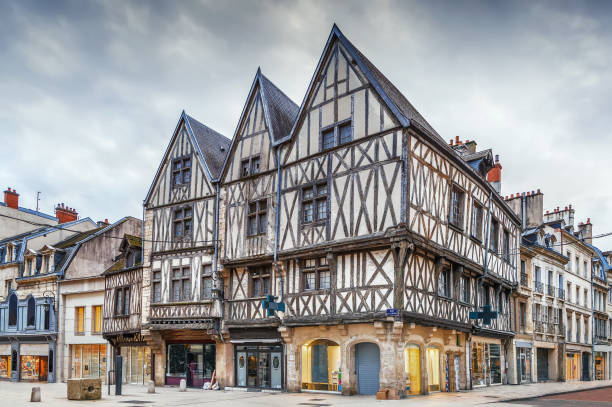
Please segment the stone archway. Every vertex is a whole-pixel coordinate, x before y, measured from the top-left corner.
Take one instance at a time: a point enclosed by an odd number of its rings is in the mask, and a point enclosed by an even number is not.
[[[340,391],[340,381],[342,364],[341,351],[340,345],[332,340],[324,339],[313,339],[300,346],[301,374],[301,389],[312,391]]]

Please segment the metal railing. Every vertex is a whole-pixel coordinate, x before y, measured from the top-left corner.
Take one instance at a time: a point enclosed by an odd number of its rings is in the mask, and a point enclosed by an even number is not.
[[[555,295],[555,287],[552,285],[548,284],[547,287],[547,295],[550,296],[554,297]]]
[[[537,280],[534,284],[534,288],[537,293],[543,294],[544,290],[544,285],[542,282],[538,281]]]
[[[562,300],[565,300],[565,290],[562,288],[558,288],[558,298]]]
[[[523,286],[527,287],[528,285],[528,274],[526,273],[521,273],[520,278],[520,284]]]

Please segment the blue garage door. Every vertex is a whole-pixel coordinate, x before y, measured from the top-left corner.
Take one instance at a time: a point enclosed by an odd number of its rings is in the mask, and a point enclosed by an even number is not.
[[[379,390],[379,381],[380,359],[379,350],[377,345],[373,343],[361,343],[356,346],[356,360],[358,384],[358,394],[373,395]]]

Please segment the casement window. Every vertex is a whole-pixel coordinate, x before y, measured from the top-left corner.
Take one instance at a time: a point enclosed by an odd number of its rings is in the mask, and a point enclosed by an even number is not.
[[[182,185],[189,184],[191,179],[191,157],[183,157],[172,160],[172,182],[173,186],[178,186]]]
[[[27,327],[29,327],[33,328],[35,325],[36,318],[35,317],[36,304],[34,298],[30,296],[28,299],[27,306]]]
[[[451,291],[451,274],[450,269],[445,267],[440,273],[438,279],[438,295],[443,297],[450,298],[452,294]]]
[[[248,203],[247,236],[253,236],[267,233],[266,232],[267,226],[267,200],[263,199],[258,201]]]
[[[525,330],[526,326],[526,303],[520,302],[519,305],[519,325],[522,333]]]
[[[211,299],[212,297],[213,280],[212,271],[212,265],[204,265],[202,271],[201,295],[201,299]]]
[[[152,301],[153,303],[157,303],[161,302],[161,270],[157,270],[152,272]]]
[[[461,276],[459,282],[460,288],[459,286],[460,293],[459,291],[460,296],[459,300],[464,303],[470,303],[470,278],[467,276]]]
[[[260,163],[261,159],[260,156],[254,156],[249,158],[248,158],[241,161],[241,177],[246,177],[260,173]]]
[[[328,191],[326,183],[322,183],[302,189],[302,223],[309,223],[327,220],[327,201]]]
[[[458,187],[453,185],[451,189],[450,209],[449,220],[450,224],[463,230],[464,224],[464,208],[465,192]]]
[[[75,307],[75,318],[74,323],[75,321],[74,331],[76,335],[84,335],[85,331],[84,332],[85,322],[85,307]]]
[[[503,251],[502,256],[504,260],[509,261],[510,261],[510,233],[506,230],[504,228],[503,233]]]
[[[302,261],[303,290],[306,291],[329,289],[331,285],[331,274],[326,256],[317,258],[306,259]]]
[[[490,251],[495,252],[493,253],[498,253],[499,245],[499,223],[496,219],[492,218],[491,220],[490,241],[489,247]]]
[[[102,332],[102,306],[100,305],[95,305],[97,306],[92,306],[92,333],[95,334],[101,334]]]
[[[484,304],[487,305],[492,305],[491,302],[490,287],[486,286],[483,287],[484,300]]]
[[[472,212],[471,235],[475,238],[481,241],[482,239],[482,235],[483,213],[483,208],[479,203],[474,203],[473,206]]]
[[[503,313],[503,298],[504,294],[501,292],[500,292],[497,297],[498,302],[497,306],[497,310],[500,314]]]
[[[9,306],[8,325],[11,326],[16,326],[17,324],[18,304],[18,300],[17,295],[14,293],[9,295]]]
[[[185,206],[173,210],[173,234],[175,239],[180,239],[191,238],[192,234],[193,226],[193,211],[191,206]]]
[[[321,151],[325,150],[333,148],[333,147],[351,142],[353,139],[351,124],[350,122],[345,122],[326,129],[321,132]]]
[[[585,278],[589,278],[586,276],[588,276],[587,265],[587,261],[584,261],[583,264],[583,273]]]
[[[185,267],[172,268],[172,296],[171,300],[174,302],[187,301],[191,301],[191,273],[190,266],[183,266]]]
[[[580,267],[579,269],[580,260],[578,256],[576,256],[575,259],[575,271],[576,275],[579,275],[580,273]]]
[[[270,267],[261,267],[249,268],[250,290],[250,297],[259,297],[268,295],[270,292],[271,274]]]
[[[114,316],[124,316],[129,315],[130,293],[130,289],[129,285],[124,287],[119,287],[115,289],[115,293]]]

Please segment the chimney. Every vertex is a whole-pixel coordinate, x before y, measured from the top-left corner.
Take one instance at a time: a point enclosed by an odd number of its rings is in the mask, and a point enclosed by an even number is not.
[[[4,201],[7,206],[14,209],[18,209],[19,194],[13,188],[13,190],[9,187],[8,189],[4,191]]]
[[[493,168],[487,173],[487,180],[493,187],[499,194],[501,190],[501,173],[502,167],[499,161],[499,155],[495,155],[495,164]]]
[[[56,217],[59,219],[60,224],[74,221],[78,219],[78,215],[77,211],[73,208],[67,207],[62,203],[58,204],[55,210]]]
[[[98,227],[104,227],[109,225],[109,223],[108,219],[103,220],[105,221],[98,221],[97,223]]]
[[[582,239],[588,244],[592,244],[592,225],[589,217],[585,223],[580,222],[578,225],[578,230],[581,235]]]
[[[471,153],[475,153],[476,151],[477,143],[473,140],[466,140],[465,144],[467,147],[469,152]]]

